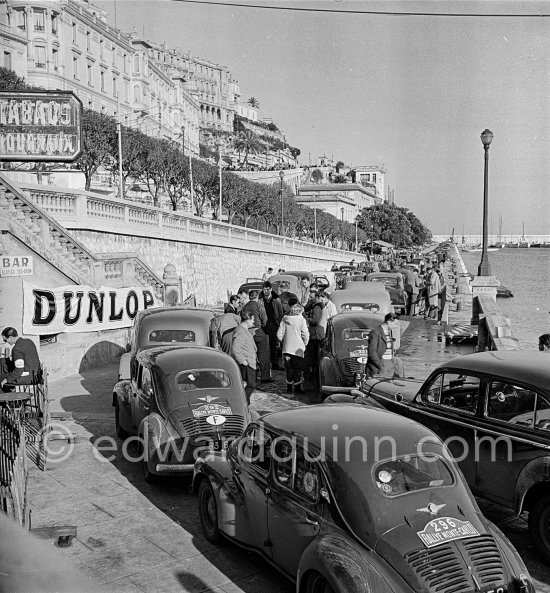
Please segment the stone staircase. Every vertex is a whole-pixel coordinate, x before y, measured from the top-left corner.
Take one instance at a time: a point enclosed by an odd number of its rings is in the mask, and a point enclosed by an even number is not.
[[[93,253],[67,232],[63,227],[31,201],[21,189],[0,174],[0,197],[1,231],[10,233],[55,267],[76,284],[82,285],[123,287],[124,286],[152,286],[158,299],[163,300],[165,287],[163,279],[135,254],[111,254],[107,253],[97,254]]]

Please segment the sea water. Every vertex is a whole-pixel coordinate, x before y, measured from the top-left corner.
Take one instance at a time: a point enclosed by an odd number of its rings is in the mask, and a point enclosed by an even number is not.
[[[538,350],[538,336],[544,333],[550,333],[550,249],[540,248],[516,249],[505,248],[494,252],[488,252],[489,261],[492,273],[498,280],[514,294],[514,298],[498,298],[497,303],[505,316],[509,318],[513,331],[526,350]],[[481,258],[481,252],[462,252],[462,257],[469,272],[476,275]]]

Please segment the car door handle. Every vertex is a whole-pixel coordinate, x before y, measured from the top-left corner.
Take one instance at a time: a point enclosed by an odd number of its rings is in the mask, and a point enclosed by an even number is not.
[[[306,523],[307,523],[314,526],[318,526],[319,524],[320,523],[309,515],[306,515],[305,519]]]

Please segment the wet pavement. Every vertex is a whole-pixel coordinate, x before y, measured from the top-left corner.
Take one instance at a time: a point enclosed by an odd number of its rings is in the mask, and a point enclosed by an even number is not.
[[[59,551],[104,586],[104,590],[118,593],[154,591],[196,593],[210,591],[221,593],[292,593],[294,586],[258,556],[230,544],[220,548],[210,544],[202,535],[199,523],[196,497],[189,492],[189,479],[164,479],[152,486],[144,481],[140,464],[129,462],[121,453],[121,441],[116,438],[111,395],[119,364],[113,363],[49,384],[56,432],[73,435],[73,443],[54,440],[51,444],[52,454],[58,451],[63,460],[51,459],[45,473],[31,467],[29,475],[29,493],[33,527],[57,525],[76,525],[79,533],[71,546]],[[441,362],[474,349],[472,344],[447,344],[443,338],[444,327],[422,319],[401,317],[402,345],[400,355],[404,363],[405,375],[423,380]],[[536,581],[537,592],[550,593],[550,567],[543,564],[530,541],[525,518],[514,518],[509,511],[479,500],[485,514],[500,527],[516,546]],[[262,385],[268,392],[255,391],[252,396],[252,408],[263,411],[317,403],[321,397],[310,388],[303,396],[286,397],[285,372],[275,371],[273,383]],[[117,445],[117,450],[98,450],[108,442],[102,437],[110,437]]]

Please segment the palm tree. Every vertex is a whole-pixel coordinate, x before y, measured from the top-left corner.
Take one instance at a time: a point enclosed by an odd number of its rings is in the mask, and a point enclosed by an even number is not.
[[[234,141],[234,148],[240,152],[243,151],[245,154],[243,164],[245,166],[248,162],[248,157],[250,153],[256,154],[262,150],[263,146],[262,142],[259,139],[251,130],[246,129],[241,131]]]
[[[254,97],[250,97],[247,102],[247,104],[254,108],[258,109],[260,106],[260,104],[258,100]]]

